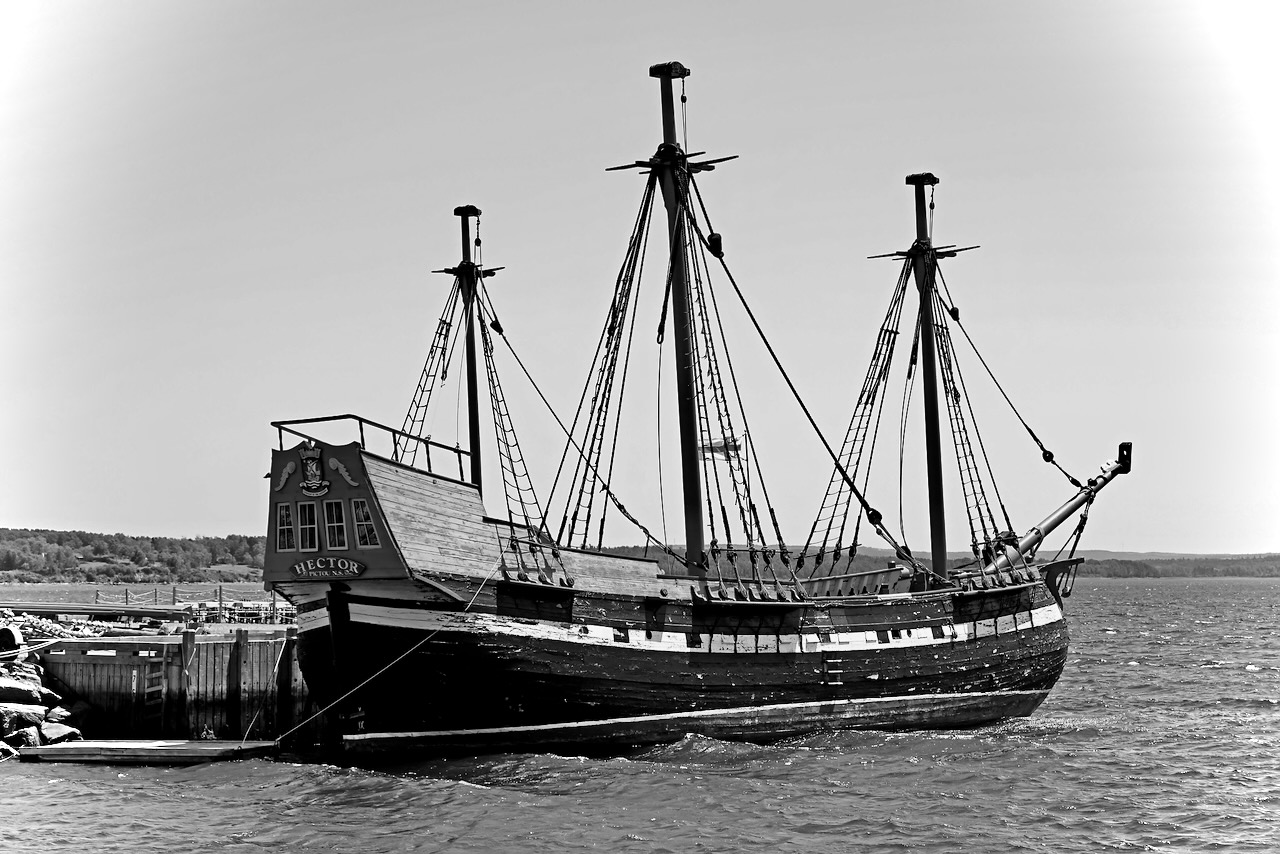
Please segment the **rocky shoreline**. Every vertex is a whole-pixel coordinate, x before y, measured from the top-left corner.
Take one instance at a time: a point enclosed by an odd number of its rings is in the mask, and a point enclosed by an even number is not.
[[[13,758],[20,747],[32,747],[83,739],[82,733],[78,726],[89,711],[88,704],[81,702],[64,705],[62,697],[46,685],[44,669],[40,664],[38,654],[27,651],[20,631],[14,625],[0,625],[0,761]]]

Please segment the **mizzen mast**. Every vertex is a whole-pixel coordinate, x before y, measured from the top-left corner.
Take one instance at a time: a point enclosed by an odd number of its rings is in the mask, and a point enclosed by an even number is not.
[[[688,272],[686,265],[686,232],[683,199],[687,190],[686,154],[682,151],[677,138],[672,80],[687,78],[691,71],[680,63],[675,61],[651,66],[649,75],[660,80],[663,138],[651,165],[658,174],[668,219],[670,267],[669,271],[673,326],[675,339],[676,377],[685,523],[686,562],[692,572],[700,572],[704,562],[704,542],[700,461],[695,380],[694,347],[691,330]]]

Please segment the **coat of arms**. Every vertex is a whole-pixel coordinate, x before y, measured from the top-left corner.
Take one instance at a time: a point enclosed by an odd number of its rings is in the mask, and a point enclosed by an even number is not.
[[[299,452],[302,459],[303,473],[303,480],[301,484],[301,490],[304,495],[311,497],[319,497],[328,493],[330,483],[322,478],[321,449],[309,442],[308,445],[301,448]]]

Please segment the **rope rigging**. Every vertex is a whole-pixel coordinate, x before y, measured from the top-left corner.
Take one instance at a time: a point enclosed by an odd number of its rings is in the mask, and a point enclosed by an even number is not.
[[[874,352],[857,399],[839,456],[840,465],[855,479],[859,476],[868,442],[873,449],[887,393],[883,394],[897,340],[904,301],[911,274],[910,264],[904,264],[876,340]],[[814,576],[823,564],[827,548],[834,534],[835,542],[832,561],[832,571],[840,559],[852,496],[849,484],[834,468],[826,493],[799,560],[800,567],[817,541],[817,548],[810,577]],[[858,546],[857,535],[861,519],[859,514],[848,556],[851,562]],[[863,477],[864,490],[870,474],[870,455]]]
[[[942,304],[964,335],[974,354],[1025,430],[1041,451],[1042,459],[1059,470],[1075,488],[1082,488],[1081,482],[1064,469],[1056,460],[1053,452],[1048,449],[1024,419],[995,376],[988,364],[979,351],[960,319],[959,309],[954,306],[946,281],[939,269],[937,276],[942,285],[942,290],[939,294],[940,301],[946,295]]]
[[[401,428],[402,433],[423,438],[431,396],[438,382],[447,381],[448,367],[457,340],[460,325],[456,323],[460,305],[461,281],[456,275],[438,322],[426,360],[412,399]],[[400,436],[394,436],[393,460],[414,466],[421,443],[412,441]]]
[[[572,436],[583,416],[588,389],[592,391],[585,413],[583,450],[574,461],[567,489],[564,514],[556,536],[557,543],[587,549],[591,530],[591,522],[602,487],[611,477],[616,451],[616,442],[635,321],[632,297],[638,286],[650,229],[657,177],[651,176],[646,185],[622,267],[619,272],[606,321],[571,430]],[[569,451],[567,446],[551,490],[554,494]],[[602,544],[605,519],[602,512],[598,525],[597,548]],[[611,425],[613,437],[606,461],[602,461]],[[625,344],[626,351],[620,376],[617,367]],[[613,398],[615,379],[620,379],[617,402]]]
[[[602,549],[611,507],[642,532],[646,540],[691,570],[705,568],[724,597],[730,584],[737,598],[772,598],[766,583],[782,598],[784,585],[791,585],[793,596],[804,595],[802,581],[835,576],[838,562],[856,557],[863,516],[902,562],[945,583],[946,579],[913,557],[903,528],[901,545],[865,496],[888,397],[892,362],[899,342],[906,295],[922,253],[926,253],[920,289],[933,315],[931,334],[975,558],[986,563],[1019,543],[998,488],[956,354],[950,324],[958,325],[986,371],[1043,455],[1079,489],[1080,483],[1063,470],[1011,402],[962,325],[936,261],[956,254],[919,239],[904,258],[838,453],[821,432],[731,273],[693,173],[712,167],[660,149],[650,169],[593,359],[571,425],[566,428],[517,356],[499,322],[478,262],[465,280],[457,274],[439,320],[402,431],[421,438],[432,393],[447,378],[449,362],[460,338],[459,307],[473,308],[484,361],[511,537],[508,546],[522,573],[550,570],[547,553],[559,564],[559,548]],[[694,537],[701,504],[710,538],[704,554],[679,554],[630,513],[611,488],[619,452],[620,428],[638,313],[638,299],[662,168],[674,168],[675,199],[664,293],[657,335],[659,384],[667,315],[688,329],[688,361],[681,388],[691,388],[691,419],[682,422],[688,465],[701,475],[702,491],[689,516]],[[794,556],[787,548],[764,479],[729,351],[708,254],[715,258],[756,333],[834,465],[822,502],[802,549]],[[553,536],[521,450],[495,362],[492,331],[499,335],[568,439],[548,499],[564,508]],[[917,319],[904,379],[899,429],[899,513],[902,517],[906,425],[926,321]],[[413,465],[419,443],[396,436],[394,459]],[[671,300],[678,262],[680,271],[680,302]],[[657,416],[659,475],[661,480],[661,406]],[[1086,506],[1074,538],[1078,541],[1089,512]],[[933,206],[930,188],[929,228],[932,232]],[[475,287],[469,304],[466,281]]]
[[[834,461],[837,471],[847,484],[851,493],[876,531],[893,549],[898,558],[910,564],[918,570],[927,572],[928,568],[918,562],[907,550],[900,546],[884,525],[882,514],[872,507],[841,462],[838,455],[827,440],[794,384],[738,285],[721,252],[719,235],[711,231],[708,218],[708,234],[698,229],[696,220],[691,217],[690,221],[694,226],[702,244],[718,258],[723,271],[746,315],[792,395],[828,455]]]
[[[549,541],[541,508],[520,447],[494,362],[490,329],[500,330],[501,326],[487,298],[477,300],[482,347],[486,366],[498,453],[503,479],[507,517],[512,530],[509,544],[519,566],[524,569],[520,538],[516,536],[515,529],[518,523],[528,533],[524,542],[532,558],[536,558],[542,551],[540,544]]]

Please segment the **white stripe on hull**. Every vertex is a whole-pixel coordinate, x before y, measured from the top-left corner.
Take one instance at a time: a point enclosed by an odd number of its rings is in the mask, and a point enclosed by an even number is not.
[[[313,610],[297,613],[296,620],[300,633],[328,628],[330,624],[328,608],[319,608]]]
[[[882,641],[876,631],[815,632],[749,635],[699,634],[700,645],[690,647],[687,632],[629,632],[626,640],[616,639],[613,627],[536,621],[476,613],[399,608],[352,602],[348,606],[351,621],[371,625],[410,629],[425,632],[461,632],[534,639],[593,646],[624,646],[635,649],[686,654],[709,653],[827,653],[890,648],[939,646],[996,635],[1005,636],[1047,626],[1063,619],[1062,611],[1056,603],[1005,617],[941,626],[943,637],[935,638],[931,627],[888,631],[888,641]],[[298,615],[300,631],[306,632],[329,626],[327,608]]]

